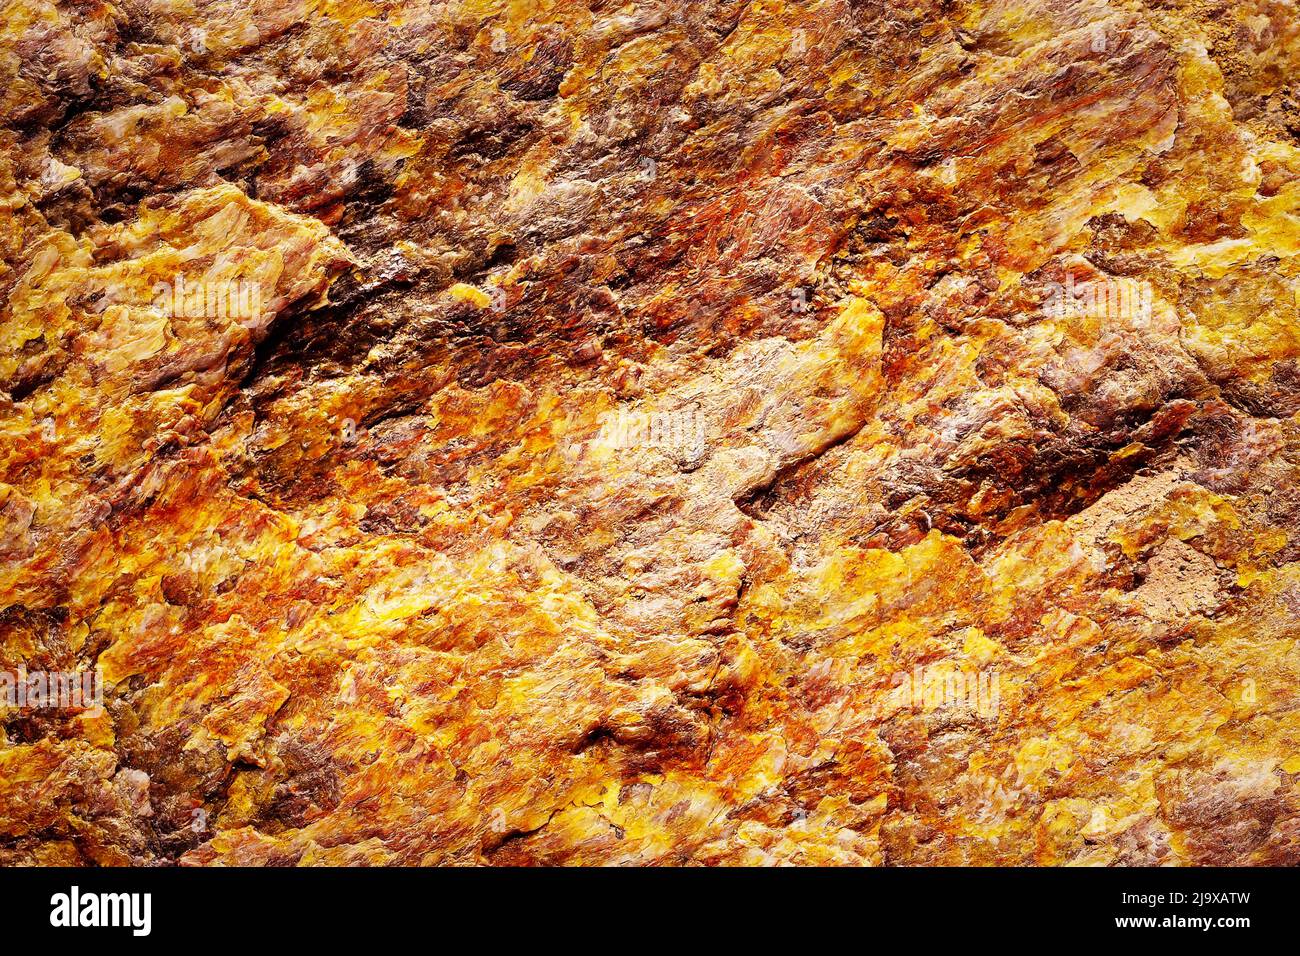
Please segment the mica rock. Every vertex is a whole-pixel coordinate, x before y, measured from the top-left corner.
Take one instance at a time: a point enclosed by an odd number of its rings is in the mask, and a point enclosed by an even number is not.
[[[1300,487],[1300,121],[1296,114],[1300,29],[1293,5],[1270,0],[642,2],[376,0],[81,4],[7,0],[0,39],[0,669],[100,673],[102,707],[0,707],[0,862],[8,864],[1300,864]]]

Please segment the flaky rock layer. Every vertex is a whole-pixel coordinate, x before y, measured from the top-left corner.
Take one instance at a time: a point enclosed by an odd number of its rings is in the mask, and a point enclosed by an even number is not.
[[[1300,14],[1292,0],[856,0],[655,2],[436,0],[2,0],[0,21],[0,671],[98,674],[101,706],[58,707],[0,698],[0,864],[1294,864],[1300,861],[1300,417]]]

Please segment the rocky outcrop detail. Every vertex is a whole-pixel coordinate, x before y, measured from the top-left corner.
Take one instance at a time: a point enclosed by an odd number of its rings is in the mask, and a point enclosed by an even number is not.
[[[0,20],[0,674],[96,672],[103,700],[69,708],[0,698],[0,862],[7,864],[1295,864],[1300,861],[1300,489],[1300,152],[1294,102],[1300,26],[1291,3],[1200,0],[529,2],[453,0],[6,2]]]

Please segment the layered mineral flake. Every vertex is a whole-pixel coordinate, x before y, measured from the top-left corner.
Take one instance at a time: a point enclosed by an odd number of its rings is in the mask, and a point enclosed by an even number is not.
[[[1300,15],[1290,0],[0,0],[0,864],[11,865],[1270,865],[1300,863]]]

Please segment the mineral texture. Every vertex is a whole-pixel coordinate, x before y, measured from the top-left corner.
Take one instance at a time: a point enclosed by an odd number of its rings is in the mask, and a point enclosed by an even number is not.
[[[1300,14],[1294,0],[560,0],[0,0],[0,864],[1192,864],[1300,864]]]

